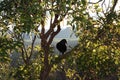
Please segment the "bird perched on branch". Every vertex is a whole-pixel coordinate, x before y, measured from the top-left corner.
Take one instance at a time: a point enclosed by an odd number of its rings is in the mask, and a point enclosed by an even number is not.
[[[67,49],[66,43],[67,43],[66,39],[62,39],[61,41],[56,44],[56,47],[63,55],[64,53]]]

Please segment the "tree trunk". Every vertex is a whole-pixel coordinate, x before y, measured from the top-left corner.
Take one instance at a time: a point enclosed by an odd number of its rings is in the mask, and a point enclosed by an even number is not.
[[[51,67],[49,66],[47,66],[43,68],[40,74],[40,80],[47,80],[48,77],[51,70]]]
[[[49,74],[51,70],[52,65],[49,63],[49,51],[50,47],[48,46],[50,46],[52,42],[54,37],[60,32],[61,28],[60,29],[60,25],[59,23],[58,25],[59,21],[57,20],[59,16],[56,14],[55,17],[54,21],[52,22],[54,23],[50,23],[50,28],[45,34],[45,28],[44,21],[41,21],[42,27],[40,36],[41,40],[41,48],[43,49],[44,53],[44,63],[41,70],[40,75],[40,80],[46,80],[49,75]],[[54,29],[56,26],[56,24],[58,24],[57,27],[57,29],[55,32]]]
[[[49,46],[47,46],[43,45],[42,48],[44,52],[44,64],[41,70],[40,75],[40,80],[46,80],[49,75],[50,71],[51,71],[51,67],[48,59],[49,51]]]

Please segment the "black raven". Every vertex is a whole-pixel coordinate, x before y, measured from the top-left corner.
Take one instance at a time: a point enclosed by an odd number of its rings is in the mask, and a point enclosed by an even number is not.
[[[63,55],[64,53],[67,49],[66,43],[67,43],[66,39],[62,39],[61,41],[56,44],[56,47]]]

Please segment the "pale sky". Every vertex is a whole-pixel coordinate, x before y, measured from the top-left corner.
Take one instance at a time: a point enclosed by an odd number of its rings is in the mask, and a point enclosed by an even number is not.
[[[111,1],[113,0],[104,0],[100,2],[99,3],[99,7],[100,5],[101,9],[102,7],[105,12],[107,8],[113,5],[111,4],[112,2]],[[97,19],[97,16],[95,12],[94,13],[94,8],[93,6],[92,8],[93,4],[88,5],[91,6],[91,9],[88,9],[88,12],[91,14],[89,15],[95,19]],[[117,4],[115,8],[115,10],[120,12],[120,0],[118,0]],[[99,1],[101,0],[87,0],[90,2],[94,3]],[[101,16],[105,16],[101,13],[100,14]],[[105,1],[104,4],[103,3],[102,5],[103,1]],[[109,3],[110,1],[110,5]]]
[[[112,0],[103,0],[100,2],[100,6],[101,5],[103,1],[105,1],[104,7],[105,9],[105,5],[107,9],[108,5],[111,5],[112,4],[109,4],[109,1],[112,2],[110,1],[114,1]],[[115,8],[116,11],[120,10],[120,0],[118,0],[117,4]],[[89,2],[93,2],[94,3],[99,1],[101,0],[88,0]]]

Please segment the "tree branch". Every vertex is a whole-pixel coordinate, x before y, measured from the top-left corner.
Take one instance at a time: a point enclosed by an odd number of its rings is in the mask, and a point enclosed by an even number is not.
[[[107,12],[106,19],[107,24],[112,24],[110,23],[114,20],[112,18],[114,17],[112,16],[114,13],[115,7],[118,1],[119,0],[114,0],[113,6],[111,7],[109,12]]]
[[[28,56],[26,48],[24,42],[25,44],[25,42],[22,36],[20,36],[22,41],[23,51],[26,57],[27,60],[28,58]]]
[[[41,30],[41,34],[42,36],[45,32],[44,21],[42,19],[41,23],[42,27],[41,25],[42,29]]]
[[[55,14],[55,18],[53,22],[50,26],[50,28],[46,33],[45,35],[47,39],[51,33],[52,31],[53,33],[53,31],[56,26],[58,22],[58,16],[59,18],[58,14]]]
[[[54,33],[53,31],[51,35],[50,36],[50,37],[48,41],[48,45],[50,45],[52,42],[54,37],[60,32],[61,28],[60,27],[60,23],[57,27],[57,29]]]
[[[60,55],[53,60],[55,61],[51,61],[51,66],[54,66],[52,65],[57,64],[61,62],[61,60],[62,60],[70,56],[71,56],[73,50],[74,51],[75,51],[79,45],[76,45],[72,50],[62,55]]]
[[[26,63],[26,58],[25,60],[24,52],[23,48],[21,48],[21,52],[23,61]]]
[[[118,1],[119,0],[114,0],[114,2],[112,8],[111,7],[110,11],[113,12]]]
[[[36,35],[35,35],[32,41],[31,48],[31,50],[29,58],[30,59],[33,53],[35,40],[36,40]]]
[[[90,1],[87,3],[92,4],[96,4],[102,1],[103,0],[100,0],[96,2],[90,2]]]

